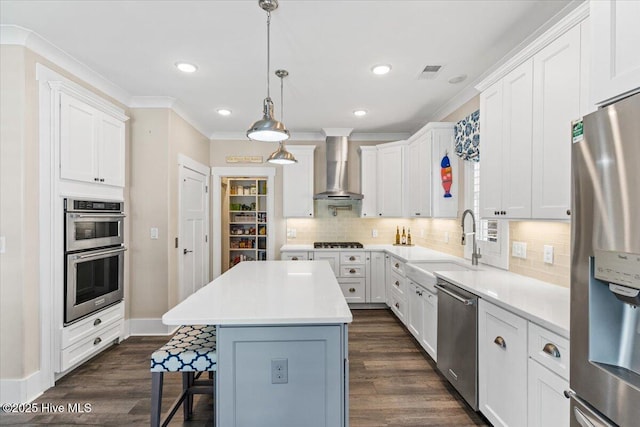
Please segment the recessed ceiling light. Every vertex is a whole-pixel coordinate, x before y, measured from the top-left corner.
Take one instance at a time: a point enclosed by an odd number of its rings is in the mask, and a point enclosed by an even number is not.
[[[460,74],[462,75],[455,76],[449,79],[448,82],[451,84],[456,84],[466,80],[467,76],[466,74]]]
[[[389,73],[391,69],[390,65],[383,64],[381,65],[377,65],[372,68],[372,72],[375,74],[379,75],[383,75]]]
[[[197,71],[197,66],[194,65],[189,63],[183,62],[178,62],[174,65],[181,71],[187,73],[192,73],[196,71]]]
[[[355,116],[360,117],[364,116],[368,113],[367,112],[366,110],[356,110],[352,112]]]
[[[217,113],[222,116],[227,116],[231,115],[232,111],[228,109],[219,109],[218,108]]]

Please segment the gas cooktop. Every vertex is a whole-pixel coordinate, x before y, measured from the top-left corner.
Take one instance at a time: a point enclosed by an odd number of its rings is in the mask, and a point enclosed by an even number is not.
[[[314,248],[318,249],[331,248],[363,248],[363,244],[356,242],[314,242]]]

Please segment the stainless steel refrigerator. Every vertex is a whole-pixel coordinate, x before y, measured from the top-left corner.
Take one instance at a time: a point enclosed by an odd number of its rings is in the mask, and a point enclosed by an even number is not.
[[[584,136],[576,129],[572,146],[572,209],[570,361],[571,426],[640,426],[640,160],[640,94],[636,94],[584,117],[583,124]]]

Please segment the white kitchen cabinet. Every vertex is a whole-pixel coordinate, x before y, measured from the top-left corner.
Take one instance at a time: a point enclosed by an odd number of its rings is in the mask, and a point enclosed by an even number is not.
[[[313,260],[317,261],[324,260],[328,261],[335,275],[338,276],[339,274],[339,270],[340,266],[339,261],[339,252],[331,251],[314,251],[313,256]]]
[[[438,297],[437,293],[433,293],[426,289],[422,291],[421,297],[423,305],[423,318],[422,333],[420,341],[421,345],[432,358],[433,360],[437,362],[437,320],[438,316],[437,312],[438,302]]]
[[[61,93],[60,98],[60,177],[64,179],[122,187],[125,183],[125,124],[123,120],[112,116],[89,104],[66,93]]]
[[[581,80],[580,56],[581,52],[581,28],[578,24],[536,54],[533,59],[534,90],[533,103],[533,138],[531,186],[532,216],[537,219],[569,219],[571,199],[571,122],[580,118]]]
[[[640,56],[638,52],[638,45],[640,41],[640,2],[625,0],[599,0],[590,2],[590,13],[593,51],[592,56],[592,80],[591,91],[594,103],[600,105],[606,104],[619,97],[640,88]]]
[[[529,218],[531,214],[531,167],[533,88],[533,60],[528,60],[515,69],[481,95],[480,101],[482,138],[482,155],[480,165],[480,195],[480,208],[483,218]]]
[[[290,261],[302,261],[311,260],[313,257],[313,252],[299,251],[281,251],[281,260]]]
[[[400,217],[404,216],[404,208],[403,185],[405,181],[404,154],[406,141],[399,141],[378,145],[377,158],[377,195],[378,217]]]
[[[368,278],[367,276],[368,283],[367,287],[369,291],[368,303],[386,303],[385,268],[386,260],[384,252],[370,252],[370,262]]]
[[[406,326],[410,333],[420,342],[423,332],[423,318],[424,314],[423,301],[421,297],[422,292],[424,292],[421,287],[409,280],[408,286],[407,305],[408,305],[407,312],[407,321]]]
[[[527,401],[527,321],[480,298],[478,306],[478,387],[479,409],[494,426],[520,426],[526,423]]]
[[[570,401],[564,395],[564,391],[569,389],[569,382],[545,368],[533,359],[529,359],[528,364],[528,427],[544,427],[548,426],[561,427],[569,427],[570,423]]]
[[[314,216],[313,204],[314,186],[314,145],[299,145],[301,146],[288,145],[287,150],[292,153],[297,160],[297,163],[283,166],[283,217],[300,217],[309,218]]]
[[[374,218],[378,216],[377,197],[377,187],[378,183],[377,172],[377,146],[361,146],[359,149],[361,157],[361,168],[360,172],[361,192],[363,196],[361,208],[361,217],[366,218]]]
[[[431,172],[432,168],[431,153],[431,134],[420,130],[418,135],[415,139],[410,141],[406,147],[407,155],[407,170],[406,193],[408,212],[409,217],[430,217],[432,213],[431,210]]]

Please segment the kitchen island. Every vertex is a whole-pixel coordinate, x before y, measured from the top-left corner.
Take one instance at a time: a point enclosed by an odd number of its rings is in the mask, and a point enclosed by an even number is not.
[[[163,322],[168,325],[208,324],[217,326],[216,421],[218,426],[348,426],[348,351],[347,326],[353,318],[328,262],[298,261],[241,262],[163,315]]]

